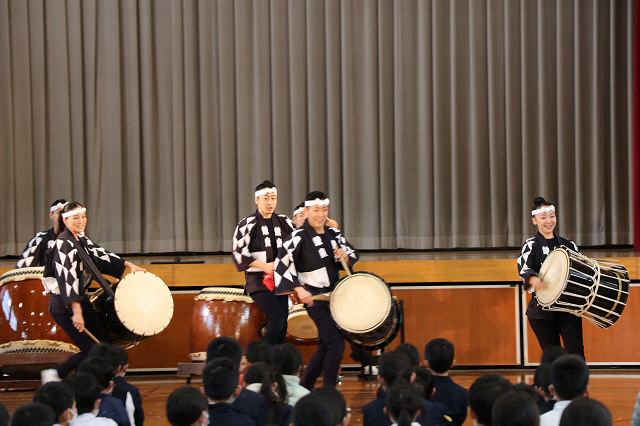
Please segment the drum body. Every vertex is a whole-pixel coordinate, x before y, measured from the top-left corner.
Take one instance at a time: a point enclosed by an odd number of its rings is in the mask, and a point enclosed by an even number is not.
[[[622,265],[602,263],[586,257],[565,247],[555,249],[549,254],[541,267],[539,275],[546,285],[545,289],[535,292],[538,303],[546,310],[568,312],[581,317],[602,328],[607,328],[614,324],[620,317],[627,301],[629,288],[629,276],[627,271]]]
[[[107,327],[113,342],[126,349],[133,347],[145,338],[159,333],[167,327],[173,315],[174,308],[172,295],[164,282],[157,276],[148,272],[138,271],[127,275],[121,280],[113,285],[115,296],[112,302],[105,302],[105,294],[101,293],[94,302],[97,311],[106,316]]]
[[[191,352],[190,357],[195,360],[203,360],[208,345],[215,337],[226,336],[235,338],[244,349],[250,341],[261,338],[260,331],[267,319],[260,309],[249,296],[244,295],[244,289],[221,287],[209,287],[201,290],[199,295],[195,297],[196,302],[192,319],[191,338]]]
[[[304,304],[297,303],[290,306],[289,308],[287,324],[287,336],[297,343],[310,344],[317,344],[318,330],[313,320],[309,316]]]
[[[402,324],[402,320],[396,300],[394,299],[388,286],[381,278],[373,274],[364,272],[358,272],[344,278],[337,284],[331,295],[330,306],[331,316],[338,328],[345,332],[345,337],[351,344],[363,347],[368,350],[374,350],[382,348],[390,344],[397,335]]]
[[[5,273],[0,279],[0,344],[5,344],[10,342],[33,341],[51,341],[51,344],[43,344],[51,349],[58,348],[54,351],[69,351],[72,341],[62,329],[55,323],[48,310],[49,297],[44,290],[42,282],[43,267],[19,268]],[[38,345],[19,345],[24,353]],[[78,352],[74,345],[70,352]],[[34,349],[30,352],[42,352]],[[55,344],[62,342],[66,344]]]

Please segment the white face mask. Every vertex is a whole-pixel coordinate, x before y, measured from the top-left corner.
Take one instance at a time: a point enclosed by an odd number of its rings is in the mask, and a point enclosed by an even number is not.
[[[204,424],[201,426],[208,426],[210,422],[209,418],[209,414],[206,412],[203,413],[206,418],[206,423],[202,423]]]
[[[71,419],[69,419],[69,423],[71,424],[77,417],[78,416],[76,412],[71,409],[69,409],[69,413],[71,414]]]

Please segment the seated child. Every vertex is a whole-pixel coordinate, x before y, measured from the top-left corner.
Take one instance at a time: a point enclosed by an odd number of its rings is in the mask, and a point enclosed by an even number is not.
[[[169,423],[173,426],[205,426],[209,424],[208,402],[206,397],[196,388],[187,386],[183,386],[173,391],[166,400],[166,413]]]
[[[83,372],[79,372],[68,376],[63,379],[62,383],[66,384],[73,390],[77,409],[78,415],[73,422],[73,426],[117,426],[117,423],[111,419],[95,416],[99,413],[100,396],[101,388],[97,380],[93,375]]]
[[[123,402],[110,394],[113,386],[113,379],[115,374],[115,370],[110,362],[103,358],[97,357],[92,357],[84,360],[78,367],[78,372],[85,372],[94,376],[97,380],[102,389],[100,396],[101,401],[99,407],[98,417],[104,417],[112,419],[120,426],[131,426]]]
[[[286,386],[281,376],[278,381],[272,367],[266,363],[260,362],[254,362],[244,375],[244,379],[243,386],[248,389],[261,394],[264,398],[267,411],[268,424],[288,426],[290,422],[290,418],[292,410],[292,406],[284,402],[286,398]]]
[[[218,424],[233,426],[256,426],[255,421],[243,414],[231,404],[237,393],[239,376],[238,365],[227,358],[221,357],[207,363],[204,368],[202,377],[205,394],[207,395],[209,404],[209,418],[212,425]]]
[[[37,402],[48,406],[53,409],[56,420],[56,424],[63,426],[68,426],[74,420],[77,415],[77,410],[73,390],[66,384],[59,382],[48,382],[36,390],[33,397],[33,402]]]
[[[310,393],[309,390],[300,385],[300,375],[303,365],[303,358],[299,349],[295,346],[291,344],[286,343],[274,347],[271,356],[271,365],[274,369],[277,377],[281,376],[286,384],[286,390],[287,394],[285,402],[293,406],[295,406],[299,399]]]

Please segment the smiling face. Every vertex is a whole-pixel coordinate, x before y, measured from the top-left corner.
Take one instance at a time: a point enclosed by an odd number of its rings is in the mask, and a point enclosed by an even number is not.
[[[545,238],[549,239],[553,237],[553,232],[556,226],[557,221],[555,212],[553,211],[536,214],[532,219],[533,224],[537,226],[539,231]]]
[[[70,216],[62,219],[65,225],[74,235],[77,238],[79,234],[85,230],[86,225],[87,221],[86,212],[78,209],[76,213]]]
[[[264,218],[270,218],[274,212],[277,204],[277,195],[273,193],[268,193],[255,198],[255,202],[258,206],[258,210]]]
[[[307,213],[305,209],[302,209],[302,211],[294,216],[292,220],[296,228],[300,228],[304,223],[307,217]]]
[[[319,233],[324,232],[324,226],[327,220],[329,212],[329,206],[327,205],[322,206],[315,205],[304,208],[307,214],[307,220],[312,227]]]

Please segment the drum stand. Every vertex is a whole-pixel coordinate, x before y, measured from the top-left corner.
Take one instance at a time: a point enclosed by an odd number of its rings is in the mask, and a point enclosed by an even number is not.
[[[354,345],[352,348],[360,350],[363,355],[367,355],[361,357],[361,367],[359,375],[358,373],[358,378],[366,381],[373,381],[377,379],[377,374],[372,374],[373,372],[374,364],[378,364],[378,360],[381,354],[384,353],[384,348],[380,348],[380,355],[373,355],[377,350],[373,351],[368,349],[363,345]],[[398,300],[398,319],[400,323],[400,335],[401,339],[400,343],[405,343],[405,331],[403,318],[404,316],[404,300]]]

